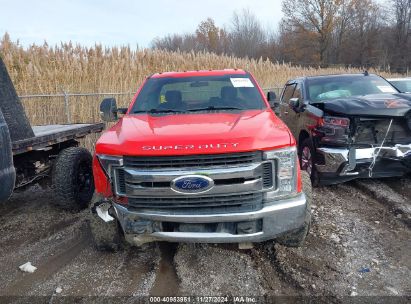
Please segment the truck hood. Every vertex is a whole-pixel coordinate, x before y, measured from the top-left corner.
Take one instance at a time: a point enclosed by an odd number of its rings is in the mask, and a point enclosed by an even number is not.
[[[404,116],[411,112],[411,94],[401,94],[381,94],[367,95],[359,97],[340,98],[321,102],[324,112],[342,114],[346,114],[352,116],[370,116],[393,117],[399,117]]]
[[[124,116],[118,123],[104,133],[96,144],[96,153],[114,155],[175,155],[208,154],[229,153],[259,150],[267,150],[295,145],[295,141],[287,127],[270,109],[265,110],[251,110],[238,113],[227,112],[160,115],[141,114]]]

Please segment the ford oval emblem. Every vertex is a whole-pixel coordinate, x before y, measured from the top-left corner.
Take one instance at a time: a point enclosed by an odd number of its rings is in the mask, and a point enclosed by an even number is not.
[[[207,191],[214,187],[214,181],[210,178],[206,176],[198,175],[188,175],[186,176],[178,177],[171,182],[171,188],[175,191],[179,193],[188,194],[193,194],[202,193]]]

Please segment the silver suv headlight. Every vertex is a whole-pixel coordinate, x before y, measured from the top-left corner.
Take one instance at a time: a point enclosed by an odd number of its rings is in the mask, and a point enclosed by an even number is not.
[[[296,147],[287,148],[269,151],[264,152],[264,160],[273,160],[275,163],[275,173],[276,186],[274,190],[265,193],[265,200],[271,200],[289,197],[297,195],[297,173],[298,157]]]
[[[97,154],[97,158],[99,161],[103,169],[108,177],[111,178],[113,174],[113,168],[116,167],[122,167],[123,165],[123,157],[119,156],[115,156],[107,155]]]

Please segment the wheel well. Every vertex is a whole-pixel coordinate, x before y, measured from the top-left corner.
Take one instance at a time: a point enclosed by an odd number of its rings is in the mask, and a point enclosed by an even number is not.
[[[16,189],[26,184],[28,185],[32,183],[29,180],[36,181],[40,178],[49,176],[49,172],[58,154],[63,150],[71,147],[75,147],[80,144],[75,140],[69,140],[46,147],[42,150],[36,150],[28,151],[24,153],[20,154],[14,156],[14,164],[17,174],[16,185]],[[41,164],[41,170],[37,169],[39,164]]]

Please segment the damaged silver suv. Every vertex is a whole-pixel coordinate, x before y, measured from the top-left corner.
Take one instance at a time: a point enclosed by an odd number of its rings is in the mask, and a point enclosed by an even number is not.
[[[282,92],[280,101],[274,105],[275,110],[288,126],[298,142],[298,152],[302,168],[310,174],[313,185],[320,185],[335,184],[357,178],[375,178],[401,176],[411,172],[411,95],[401,93],[384,78],[366,73],[360,74],[329,75],[298,78],[287,82]]]

